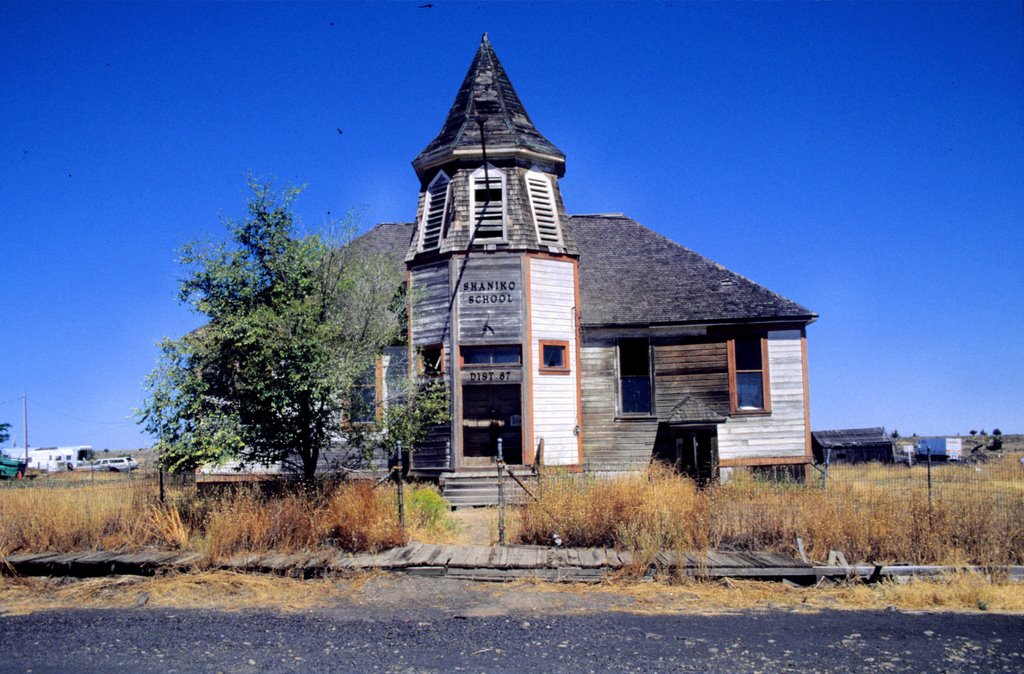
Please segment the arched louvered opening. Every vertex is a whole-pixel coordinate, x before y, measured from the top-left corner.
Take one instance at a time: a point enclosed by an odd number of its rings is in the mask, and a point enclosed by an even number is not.
[[[473,236],[475,240],[505,239],[504,224],[505,220],[504,187],[504,173],[488,164],[487,171],[482,167],[473,173],[471,177],[472,191],[472,208],[474,232]]]
[[[550,179],[547,175],[530,170],[526,175],[527,190],[535,221],[538,239],[541,244],[556,245],[561,245],[562,241],[552,184]]]
[[[420,250],[432,250],[438,248],[447,211],[450,179],[442,170],[432,181],[427,189],[421,228]]]

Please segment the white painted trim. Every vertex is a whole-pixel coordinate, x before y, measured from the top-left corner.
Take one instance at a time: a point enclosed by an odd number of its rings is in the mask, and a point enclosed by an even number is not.
[[[564,241],[562,233],[562,228],[557,205],[552,177],[544,173],[531,169],[524,174],[524,181],[533,217],[538,243],[544,245],[562,246]],[[541,232],[540,219],[538,215],[538,208],[535,198],[535,192],[531,179],[543,183],[550,206],[551,215],[556,237],[556,241],[545,241]]]
[[[489,157],[521,157],[535,161],[539,161],[557,166],[564,165],[566,159],[562,156],[552,155],[514,146],[488,146],[487,150]],[[461,158],[482,158],[482,153],[479,147],[464,149],[444,150],[428,156],[415,166],[423,173],[435,166],[441,165],[449,161],[454,157]]]
[[[424,205],[423,212],[419,228],[419,235],[418,250],[421,252],[425,250],[424,246],[427,222],[433,212],[433,198],[431,194],[431,190],[437,182],[443,178],[446,182],[445,195],[441,209],[441,221],[439,225],[438,238],[437,246],[429,248],[432,250],[439,248],[444,231],[445,223],[445,218],[451,194],[451,179],[444,171],[440,171],[427,186],[424,197]]]

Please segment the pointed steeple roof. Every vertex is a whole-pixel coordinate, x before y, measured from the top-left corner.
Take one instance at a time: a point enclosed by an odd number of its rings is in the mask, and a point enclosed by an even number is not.
[[[438,136],[412,161],[418,173],[424,169],[450,160],[458,156],[479,156],[481,143],[478,117],[483,119],[488,156],[496,157],[511,154],[533,155],[563,166],[565,155],[535,128],[489,41],[484,33],[479,48]]]

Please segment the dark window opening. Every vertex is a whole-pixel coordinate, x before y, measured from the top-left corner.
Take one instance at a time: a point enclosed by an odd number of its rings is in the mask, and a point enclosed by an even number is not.
[[[376,420],[377,403],[376,368],[372,367],[358,379],[353,387],[350,401],[349,418],[352,423],[370,423]]]
[[[619,356],[619,376],[621,403],[621,413],[626,414],[650,414],[652,406],[651,402],[650,360],[649,343],[647,339],[621,339],[618,344]]]
[[[568,355],[568,347],[569,345],[567,341],[548,341],[542,340],[539,342],[540,352],[540,372],[543,374],[568,374],[570,371]]]
[[[735,406],[737,410],[751,410],[758,411],[767,409],[765,397],[765,386],[763,341],[761,337],[739,338],[734,340],[734,362]]]
[[[520,346],[514,345],[512,346],[464,346],[461,350],[463,364],[468,366],[477,365],[518,365],[522,363]]]
[[[543,348],[543,366],[546,368],[563,368],[567,367],[565,361],[565,347],[561,345],[545,345]]]
[[[444,375],[444,366],[443,347],[439,344],[422,348],[420,353],[423,372],[424,376],[433,377]]]

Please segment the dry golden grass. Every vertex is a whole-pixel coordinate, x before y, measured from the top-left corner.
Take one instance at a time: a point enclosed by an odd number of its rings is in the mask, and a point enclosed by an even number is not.
[[[196,550],[218,559],[241,553],[266,552],[293,552],[333,545],[352,552],[374,552],[403,544],[405,538],[399,527],[394,488],[386,486],[376,489],[366,482],[340,483],[313,495],[299,490],[269,496],[253,488],[234,489],[218,497],[200,498],[193,494],[179,495],[162,505],[148,486],[139,481],[134,486],[123,480],[118,482],[83,483],[73,486],[39,488],[35,486],[0,489],[0,556],[20,552],[67,552],[93,550],[134,551],[149,548]],[[420,540],[451,538],[454,528],[446,506],[433,487],[407,487],[407,535]]]
[[[812,559],[825,561],[830,550],[841,550],[851,562],[986,564],[1018,564],[1024,560],[1024,472],[1014,456],[985,465],[979,473],[973,466],[943,466],[933,472],[933,494],[931,508],[923,468],[908,469],[900,466],[849,466],[832,472],[826,491],[815,482],[807,485],[770,483],[742,474],[726,484],[699,491],[692,482],[656,465],[645,474],[605,480],[570,474],[545,476],[535,490],[539,500],[525,502],[514,523],[515,540],[522,543],[550,544],[555,533],[569,546],[604,546],[633,551],[638,560],[647,561],[657,549],[690,550],[725,547],[795,553],[795,539],[801,536]]]
[[[219,571],[151,577],[119,576],[81,580],[42,578],[0,578],[0,611],[8,615],[29,613],[42,610],[78,608],[133,608],[142,593],[148,593],[147,607],[211,609],[232,611],[256,608],[295,611],[327,607],[355,591],[373,575],[367,574],[341,582],[325,580],[301,580],[282,577]]]
[[[136,550],[154,541],[143,504],[133,502],[132,495],[118,485],[102,483],[94,487],[80,488],[8,488],[0,492],[0,553],[6,554],[13,551],[49,551],[62,552],[97,549],[116,550]]]
[[[633,603],[609,602],[605,605],[624,611],[648,614],[689,612],[702,614],[764,608],[779,608],[816,611],[821,609],[878,610],[893,607],[903,610],[916,610],[1024,612],[1024,583],[997,581],[980,574],[964,572],[937,578],[914,578],[906,582],[886,581],[874,584],[850,583],[820,587],[795,587],[775,582],[740,580],[665,582],[612,581],[599,584],[556,584],[540,581],[519,581],[520,588],[546,592],[571,592],[588,595],[604,594],[610,597],[631,599]]]

